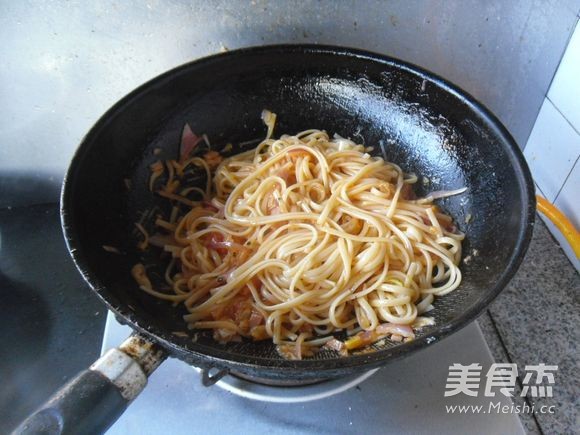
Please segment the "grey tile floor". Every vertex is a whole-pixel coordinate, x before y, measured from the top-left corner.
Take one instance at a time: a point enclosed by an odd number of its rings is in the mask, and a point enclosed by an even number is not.
[[[580,423],[579,399],[580,385],[578,374],[580,370],[578,343],[580,336],[578,329],[580,322],[580,277],[541,220],[537,217],[533,239],[525,258],[516,276],[478,321],[496,361],[516,363],[521,372],[527,364],[544,363],[548,365],[558,365],[552,398],[534,398],[528,394],[525,400],[537,408],[545,404],[556,405],[555,413],[519,414],[522,422],[529,433],[577,433]],[[519,396],[519,387],[514,394],[514,404],[522,404],[524,399]],[[518,379],[521,387],[522,376]]]

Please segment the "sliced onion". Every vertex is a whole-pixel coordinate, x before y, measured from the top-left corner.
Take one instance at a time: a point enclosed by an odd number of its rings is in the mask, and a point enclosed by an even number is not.
[[[423,314],[421,313],[427,312],[428,309],[431,305],[435,297],[431,294],[427,294],[423,300],[417,304],[417,310],[418,314]]]
[[[268,129],[266,138],[268,139],[272,136],[275,125],[276,119],[276,114],[265,109],[266,110],[263,110],[261,114],[261,118],[264,123],[267,127]]]
[[[414,339],[415,335],[412,328],[408,325],[404,325],[388,323],[384,323],[379,325],[376,329],[377,334],[397,334],[403,337],[410,337]]]
[[[353,141],[352,140],[341,137],[339,134],[335,133],[333,138],[333,142],[337,144],[340,151],[342,151],[346,149],[357,145]]]
[[[149,237],[149,243],[154,246],[157,247],[162,248],[166,245],[174,245],[176,242],[173,236],[156,233],[156,234],[153,235]]]
[[[186,123],[183,129],[182,134],[180,147],[179,154],[181,161],[185,160],[189,158],[200,141],[203,140],[203,137],[198,137],[192,130],[190,126]]]
[[[422,328],[422,327],[435,325],[435,321],[434,318],[430,317],[418,316],[413,324],[413,327],[418,328]]]
[[[419,202],[426,202],[431,201],[437,199],[444,198],[456,195],[463,193],[467,190],[467,186],[462,188],[454,190],[446,190],[436,191],[429,193],[426,197],[419,200]]]
[[[226,249],[235,246],[242,246],[230,241],[216,241],[212,238],[210,241],[205,244],[207,248],[212,249]]]

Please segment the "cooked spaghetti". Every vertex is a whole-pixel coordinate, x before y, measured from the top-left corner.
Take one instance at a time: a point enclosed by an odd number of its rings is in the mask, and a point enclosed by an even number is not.
[[[369,156],[370,149],[338,136],[331,139],[325,131],[313,130],[272,138],[275,115],[265,111],[264,118],[268,128],[267,138],[252,150],[221,160],[216,152],[202,158],[183,155],[180,161],[160,162],[152,168],[154,178],[167,166],[170,178],[158,194],[188,206],[190,210],[179,218],[176,207],[168,220],[156,219],[162,233],[145,238],[173,255],[165,277],[172,291],[155,290],[142,263],[133,267],[133,275],[143,290],[152,295],[184,306],[189,313],[183,317],[191,329],[211,329],[218,342],[238,341],[245,337],[255,340],[272,339],[284,357],[299,359],[311,355],[323,345],[342,354],[386,337],[397,342],[414,339],[414,329],[433,321],[421,315],[432,309],[433,298],[454,291],[461,282],[460,261],[463,235],[457,231],[450,216],[443,214],[433,202],[433,198],[462,192],[442,192],[416,200],[412,188],[418,177],[404,174],[400,167],[381,158]],[[180,186],[179,176],[188,164],[204,168],[211,182],[203,189]],[[186,195],[195,189],[205,197],[200,201],[190,201]],[[332,335],[344,331],[351,337],[341,342]]]

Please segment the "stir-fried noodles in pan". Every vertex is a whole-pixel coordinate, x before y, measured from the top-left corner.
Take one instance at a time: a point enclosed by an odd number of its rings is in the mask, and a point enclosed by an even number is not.
[[[162,174],[168,179],[156,193],[187,208],[187,213],[180,215],[176,206],[168,219],[156,219],[158,233],[151,236],[139,225],[146,238],[140,244],[145,250],[150,244],[170,253],[172,258],[165,276],[171,290],[155,289],[143,264],[135,265],[132,272],[142,290],[154,296],[184,306],[187,310],[184,320],[191,329],[210,329],[218,342],[238,341],[244,339],[273,340],[283,357],[298,359],[310,356],[323,346],[344,355],[384,338],[395,341],[412,341],[416,329],[434,321],[425,314],[432,309],[433,299],[455,290],[460,283],[461,235],[450,217],[433,204],[434,198],[460,193],[464,190],[441,192],[417,199],[412,188],[418,177],[405,174],[398,165],[370,155],[371,149],[338,136],[331,138],[325,131],[312,129],[293,135],[272,136],[276,115],[264,110],[263,117],[268,129],[267,137],[254,149],[224,159],[213,150],[200,157],[191,157],[192,151],[200,140],[186,125],[184,132],[185,147],[179,160],[160,161],[152,165],[151,189]],[[206,188],[183,185],[182,176],[189,164],[206,170],[208,181]],[[191,192],[199,194],[200,201],[187,200]],[[342,340],[335,338],[339,332],[345,333]]]

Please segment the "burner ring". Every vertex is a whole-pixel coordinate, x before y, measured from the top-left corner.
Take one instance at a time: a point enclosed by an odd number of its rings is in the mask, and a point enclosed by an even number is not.
[[[271,380],[265,380],[261,378],[250,377],[236,373],[226,376],[215,383],[215,386],[238,396],[253,400],[274,403],[297,403],[318,400],[336,395],[354,387],[358,385],[376,373],[380,369],[374,369],[363,373],[343,378],[333,379],[323,379],[306,381],[307,384],[302,383],[298,384],[294,381],[280,381],[285,383],[277,383]],[[197,372],[201,372],[200,368],[193,367]]]

